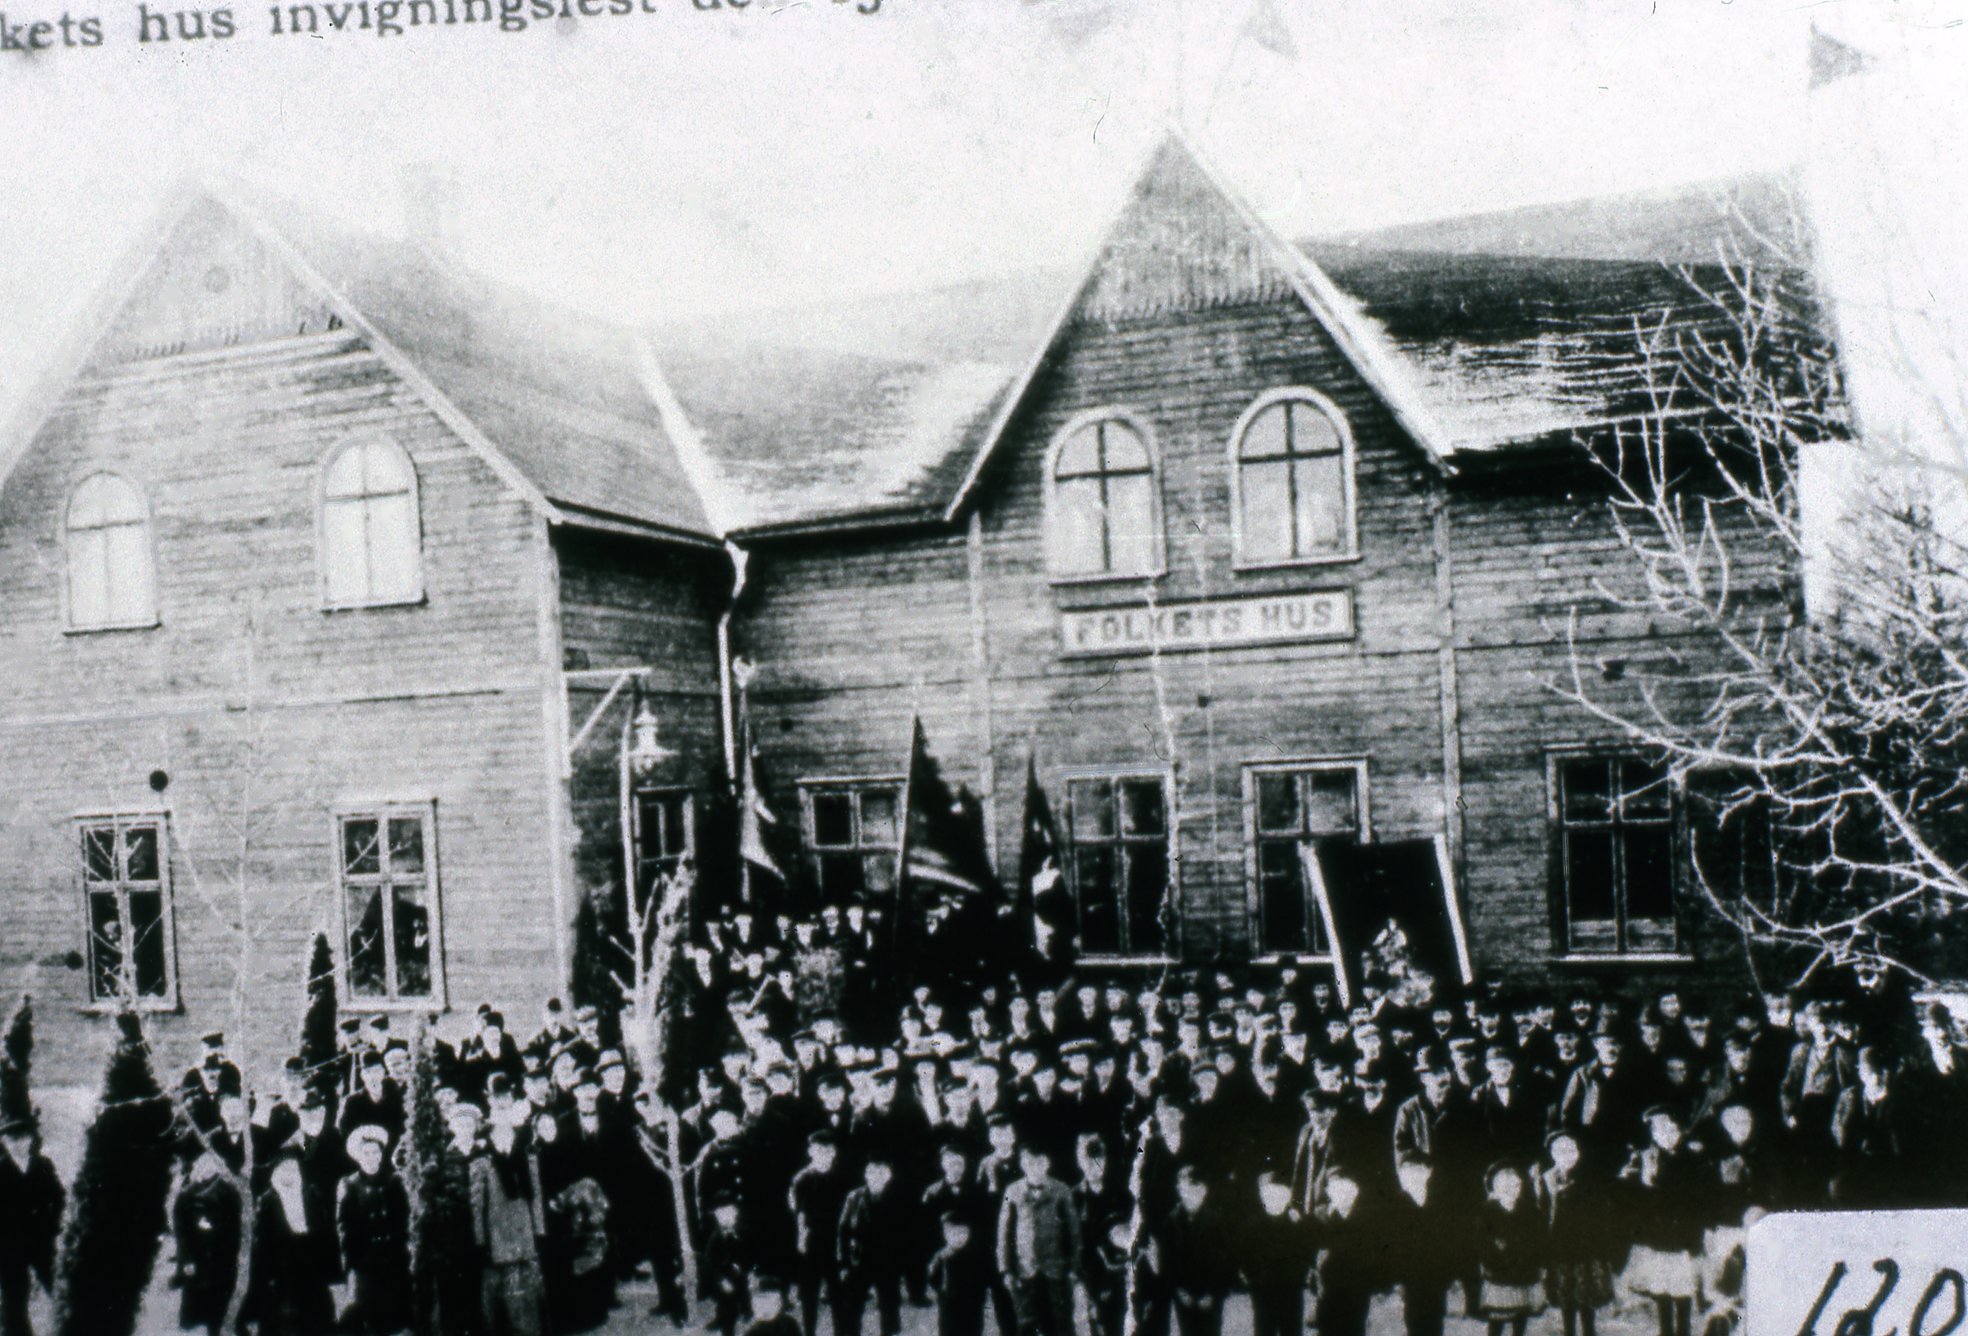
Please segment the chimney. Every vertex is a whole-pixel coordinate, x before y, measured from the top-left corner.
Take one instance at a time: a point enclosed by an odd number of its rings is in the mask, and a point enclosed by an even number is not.
[[[455,177],[449,168],[434,162],[411,163],[400,169],[400,186],[405,236],[425,249],[438,254],[448,254],[451,249],[450,223],[457,189]]]

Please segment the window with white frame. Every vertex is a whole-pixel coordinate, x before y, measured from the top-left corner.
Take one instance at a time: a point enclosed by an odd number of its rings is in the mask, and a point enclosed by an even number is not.
[[[442,965],[433,805],[422,803],[383,805],[338,813],[336,863],[345,924],[345,965],[350,998],[358,1004],[397,1001],[441,1001]]]
[[[1126,417],[1111,414],[1069,426],[1052,453],[1047,522],[1052,571],[1059,578],[1141,577],[1157,574],[1161,563],[1158,487],[1153,452],[1145,430]]]
[[[638,903],[647,904],[650,891],[663,879],[674,877],[694,851],[693,805],[690,790],[678,788],[644,788],[634,794],[633,831],[638,890],[642,898]]]
[[[1237,560],[1243,565],[1270,565],[1346,558],[1356,552],[1352,439],[1336,408],[1308,391],[1285,391],[1263,396],[1245,416],[1232,442],[1233,487]]]
[[[1167,911],[1172,897],[1168,775],[1154,772],[1070,777],[1067,781],[1068,874],[1079,915],[1080,950],[1087,955],[1163,956],[1169,948]]]
[[[883,778],[802,783],[806,841],[810,863],[824,903],[848,903],[894,892],[899,848],[901,778]]]
[[[1563,940],[1568,951],[1584,954],[1660,953],[1677,950],[1674,861],[1675,836],[1673,792],[1664,766],[1629,756],[1554,756],[1552,768]]]
[[[408,455],[396,444],[383,440],[366,440],[343,445],[328,457],[323,469],[320,526],[320,555],[324,603],[331,608],[371,606],[414,602],[422,598],[420,518],[416,474]]]
[[[78,821],[87,945],[86,958],[91,1000],[104,1003],[170,1003],[176,996],[173,926],[166,817],[159,815],[90,817]]]
[[[103,472],[86,477],[71,493],[65,517],[68,623],[71,629],[85,630],[151,626],[157,621],[149,512],[144,498],[134,485],[118,474]]]
[[[1360,762],[1255,765],[1245,771],[1257,944],[1260,954],[1328,954],[1330,947],[1325,921],[1304,865],[1301,846],[1328,841],[1357,842],[1365,836],[1365,764]]]

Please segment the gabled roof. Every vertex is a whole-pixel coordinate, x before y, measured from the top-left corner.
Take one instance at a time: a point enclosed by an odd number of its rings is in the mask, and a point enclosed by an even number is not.
[[[1719,183],[1526,208],[1300,243],[1409,370],[1442,427],[1451,455],[1465,455],[1623,420],[1650,411],[1662,368],[1647,364],[1648,339],[1670,351],[1675,337],[1726,335],[1724,314],[1691,283],[1725,291],[1724,264],[1791,269],[1809,257],[1790,186],[1783,176],[1752,176]]]
[[[1069,324],[1078,319],[1115,320],[1174,308],[1268,298],[1302,301],[1432,459],[1443,459],[1429,407],[1376,328],[1359,317],[1311,258],[1276,237],[1210,168],[1186,138],[1173,134],[1158,147],[1122,210],[1083,263],[1071,269],[1027,272],[1004,280],[884,299],[884,323],[910,332],[909,352],[839,346],[840,321],[814,309],[756,323],[752,334],[681,329],[657,336],[655,354],[664,377],[733,495],[732,529],[740,533],[949,521],[957,516],[1016,410]]]
[[[449,265],[415,243],[333,229],[287,205],[253,200],[250,208],[487,438],[567,521],[610,520],[712,543],[719,537],[642,378],[638,334]]]
[[[150,318],[139,308],[147,291],[197,292],[212,257],[197,253],[230,227],[250,239],[245,264],[255,273],[214,304],[229,304],[234,323],[202,332],[224,344],[343,326],[359,333],[503,477],[552,521],[628,528],[709,544],[719,539],[641,381],[636,334],[456,269],[415,244],[337,229],[281,201],[209,185],[179,192],[135,264],[93,314],[87,342],[58,369],[61,390],[81,370],[180,351],[170,317]],[[56,396],[44,394],[23,437],[30,437]],[[257,302],[241,291],[257,283],[268,294]],[[234,283],[224,266],[208,274]]]
[[[314,321],[339,319],[361,331],[508,480],[553,519],[715,542],[724,536],[952,521],[1028,390],[1072,321],[1144,318],[1175,307],[1277,299],[1303,303],[1437,465],[1624,418],[1647,408],[1642,334],[1704,331],[1715,316],[1671,265],[1726,258],[1771,262],[1795,215],[1779,177],[1530,209],[1287,245],[1258,219],[1184,138],[1165,140],[1083,262],[943,287],[779,311],[734,313],[637,334],[455,268],[413,243],[337,229],[280,201],[205,190],[190,197],[246,225],[285,261],[307,295],[283,298]],[[99,309],[92,349],[124,358],[170,351],[154,328],[117,328],[114,305]],[[144,261],[157,269],[172,235],[166,227]],[[1748,251],[1721,249],[1731,235]]]
[[[1796,263],[1787,246],[1796,216],[1783,178],[1765,177],[1524,209],[1288,245],[1276,237],[1184,138],[1161,144],[1120,215],[1081,264],[936,289],[693,323],[658,335],[657,359],[730,490],[729,528],[741,534],[954,520],[1030,384],[1071,321],[1151,316],[1173,300],[1200,306],[1245,300],[1299,300],[1438,465],[1623,419],[1650,409],[1643,338],[1714,332],[1717,315],[1676,266],[1721,262]]]

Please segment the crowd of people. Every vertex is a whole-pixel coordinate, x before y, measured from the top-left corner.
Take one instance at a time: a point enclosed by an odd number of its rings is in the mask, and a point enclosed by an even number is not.
[[[1743,994],[1447,986],[1398,960],[1371,965],[1346,1002],[1326,971],[1009,977],[976,987],[901,986],[884,998],[814,998],[780,950],[728,921],[699,953],[695,1087],[661,1099],[601,1010],[551,1003],[531,1027],[482,1005],[432,1058],[445,1145],[420,1174],[432,1221],[418,1245],[429,1288],[417,1296],[410,1235],[412,1045],[382,1017],[346,1021],[331,1080],[294,1060],[277,1090],[251,1099],[217,1034],[178,1092],[187,1127],[174,1215],[181,1322],[219,1335],[238,1272],[241,1166],[249,1164],[254,1230],[244,1317],[262,1333],[399,1332],[422,1301],[454,1336],[581,1331],[602,1324],[640,1274],[637,1320],[688,1324],[694,1296],[722,1336],[860,1336],[871,1307],[879,1336],[900,1332],[906,1304],[929,1308],[941,1336],[1169,1336],[1219,1336],[1228,1295],[1247,1294],[1255,1336],[1360,1336],[1376,1296],[1396,1294],[1409,1336],[1438,1336],[1450,1312],[1485,1320],[1491,1336],[1518,1336],[1542,1313],[1568,1336],[1594,1336],[1596,1317],[1622,1296],[1651,1301],[1662,1336],[1726,1330],[1739,1314],[1745,1229],[1761,1211],[1960,1203],[1964,1159],[1948,1126],[1968,1105],[1968,1030],[1875,977],[1841,994]]]

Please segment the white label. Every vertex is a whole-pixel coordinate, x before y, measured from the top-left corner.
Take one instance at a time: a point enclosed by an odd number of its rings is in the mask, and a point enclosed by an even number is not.
[[[1352,637],[1354,631],[1352,598],[1346,590],[1185,602],[1066,612],[1061,614],[1062,650],[1069,655],[1109,655],[1202,650],[1207,648],[1296,643]]]
[[[1746,1336],[1963,1336],[1968,1320],[1968,1210],[1778,1214],[1764,1218],[1749,1232]]]

